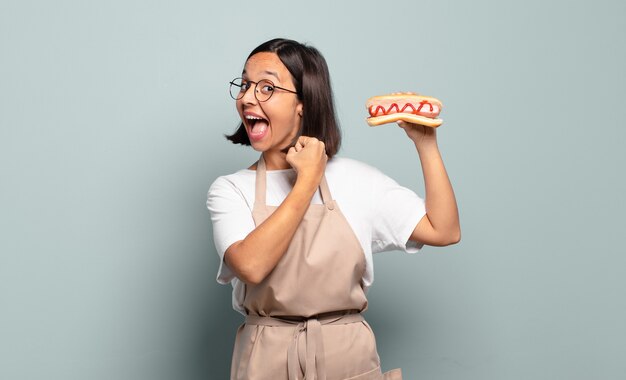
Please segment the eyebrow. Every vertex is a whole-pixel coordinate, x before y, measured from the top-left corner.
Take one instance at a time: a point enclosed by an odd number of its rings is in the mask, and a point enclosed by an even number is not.
[[[262,73],[273,76],[280,82],[280,79],[277,73],[272,71],[266,70],[262,72]],[[243,76],[247,74],[248,73],[244,70],[243,69],[242,76]]]

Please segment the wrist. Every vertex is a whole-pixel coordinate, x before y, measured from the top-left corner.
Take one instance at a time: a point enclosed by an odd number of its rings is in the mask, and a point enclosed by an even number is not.
[[[310,175],[306,175],[298,173],[294,186],[294,190],[297,189],[309,193],[314,194],[317,189],[322,178],[316,178],[316,176]]]
[[[419,153],[426,153],[430,151],[438,151],[438,147],[437,142],[436,140],[429,140],[425,141],[423,140],[418,142],[414,140],[414,144]]]

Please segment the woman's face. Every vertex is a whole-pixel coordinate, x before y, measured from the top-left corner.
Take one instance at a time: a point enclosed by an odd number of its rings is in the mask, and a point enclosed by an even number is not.
[[[254,92],[256,83],[264,79],[270,80],[274,85],[288,89],[296,92],[291,75],[288,70],[275,53],[263,52],[251,56],[246,63],[242,76],[244,80],[254,82],[241,99],[236,102],[237,109],[254,150],[262,152],[271,151],[279,151],[289,146],[297,134],[302,120],[302,102],[298,100],[297,95],[280,89],[275,89],[269,100],[260,103],[256,98]]]

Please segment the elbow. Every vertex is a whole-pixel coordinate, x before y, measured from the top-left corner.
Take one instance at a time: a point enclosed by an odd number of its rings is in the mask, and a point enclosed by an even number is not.
[[[448,233],[448,238],[445,245],[453,245],[459,243],[461,239],[461,233],[460,229],[458,229],[453,232],[449,234]]]
[[[252,265],[249,263],[239,263],[232,266],[233,262],[230,266],[238,279],[248,285],[254,286],[259,284],[267,277],[267,273],[265,273],[256,265]]]
[[[258,285],[259,284],[264,280],[266,276],[262,276],[258,274],[251,272],[247,272],[249,273],[241,273],[237,275],[238,278],[247,285],[254,286]]]
[[[240,265],[230,266],[238,279],[248,285],[254,286],[260,284],[264,280],[267,275],[261,272],[257,266],[241,264]]]
[[[262,266],[248,255],[244,254],[242,251],[242,241],[235,243],[228,248],[224,256],[224,262],[232,271],[238,279],[248,285],[257,285],[262,282],[269,273],[269,272],[263,270]]]
[[[451,231],[444,234],[439,235],[439,237],[437,240],[436,244],[432,245],[437,246],[441,247],[453,245],[459,243],[461,239],[461,234],[460,230],[454,230],[456,231]]]
[[[461,238],[461,234],[459,232],[459,234],[455,236],[452,240],[449,245],[459,244],[458,243],[460,242]]]

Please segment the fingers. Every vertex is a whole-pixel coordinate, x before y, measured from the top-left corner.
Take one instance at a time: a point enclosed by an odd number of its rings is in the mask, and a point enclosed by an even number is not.
[[[398,120],[400,121],[397,121],[398,126],[406,131],[408,131],[411,129],[422,129],[426,131],[430,127],[427,127],[421,124],[407,122],[402,120]]]
[[[307,144],[311,139],[315,139],[316,138],[305,136],[300,136],[298,139],[297,144],[300,144],[301,146],[301,147]]]
[[[418,126],[418,124],[415,124],[407,122],[403,120],[398,120],[397,123],[399,127],[405,129]]]
[[[287,155],[287,159],[290,165],[298,172],[298,176],[305,176],[320,179],[323,174],[328,158],[325,149],[325,144],[321,141],[313,137],[299,136],[293,147],[289,148]]]
[[[298,152],[308,146],[311,147],[315,146],[319,146],[321,149],[325,151],[325,145],[323,141],[321,141],[314,137],[304,136],[300,136],[297,141],[295,145],[296,149]]]

